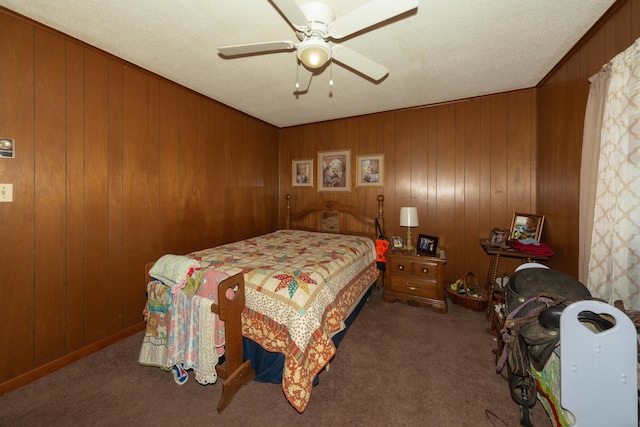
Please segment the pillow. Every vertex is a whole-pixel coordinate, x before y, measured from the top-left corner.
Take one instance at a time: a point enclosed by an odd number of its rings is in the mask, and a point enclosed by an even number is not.
[[[188,277],[200,269],[200,265],[197,260],[184,256],[167,254],[161,257],[153,266],[149,271],[149,275],[155,279],[160,281],[171,288],[173,294],[184,287]]]

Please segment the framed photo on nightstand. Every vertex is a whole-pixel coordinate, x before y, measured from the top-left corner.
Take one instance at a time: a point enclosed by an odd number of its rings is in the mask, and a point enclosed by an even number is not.
[[[394,250],[403,249],[404,247],[404,240],[402,237],[396,236],[392,236],[390,241],[391,243],[391,249],[396,249]]]
[[[419,235],[416,250],[418,253],[432,256],[436,256],[436,250],[438,242],[438,238],[437,237],[420,234]]]

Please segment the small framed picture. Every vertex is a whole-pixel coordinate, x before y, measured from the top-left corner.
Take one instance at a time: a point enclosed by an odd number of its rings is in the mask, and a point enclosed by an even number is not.
[[[404,240],[402,237],[396,236],[392,236],[390,242],[391,240],[391,248],[396,250],[405,248],[404,247]]]
[[[520,213],[514,213],[509,235],[512,240],[519,240],[531,238],[539,243],[544,223],[545,217],[544,215]]]
[[[363,155],[357,156],[356,178],[356,187],[371,186],[383,186],[384,182],[384,154],[378,154],[374,155]]]
[[[510,234],[509,230],[507,229],[494,228],[491,233],[489,244],[496,246],[502,246],[500,247],[506,246],[507,242],[509,238]]]
[[[346,192],[351,191],[351,175],[352,173],[350,161],[350,150],[342,150],[338,151],[322,151],[318,152],[318,192],[334,192],[341,191]]]
[[[292,184],[295,188],[296,186],[303,187],[313,187],[313,159],[303,159],[299,160],[292,160]]]
[[[438,238],[436,237],[420,234],[419,235],[416,249],[418,253],[434,256],[436,255],[436,250],[438,242]]]

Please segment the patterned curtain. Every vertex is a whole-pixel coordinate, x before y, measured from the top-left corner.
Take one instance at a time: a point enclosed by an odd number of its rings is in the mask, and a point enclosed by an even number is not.
[[[580,182],[579,219],[579,254],[578,279],[583,283],[588,283],[589,271],[589,260],[592,244],[592,236],[596,198],[596,193],[602,129],[602,123],[611,74],[611,67],[608,63],[595,75],[589,79],[591,84],[586,107],[583,136]]]
[[[584,282],[593,295],[611,303],[620,298],[628,309],[640,309],[640,38],[632,46],[615,57],[610,63],[611,75],[606,96],[600,136],[600,152],[596,175],[595,205],[593,211],[593,227],[588,258],[588,276]]]

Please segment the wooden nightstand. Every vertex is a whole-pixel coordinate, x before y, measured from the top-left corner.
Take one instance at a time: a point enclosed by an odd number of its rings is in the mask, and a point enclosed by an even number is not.
[[[416,251],[390,251],[386,253],[387,264],[386,271],[387,275],[386,286],[383,296],[384,302],[393,302],[397,300],[415,306],[431,306],[433,310],[437,312],[446,313],[448,309],[445,297],[444,286],[444,266],[446,259],[442,257],[436,257],[416,254]]]

